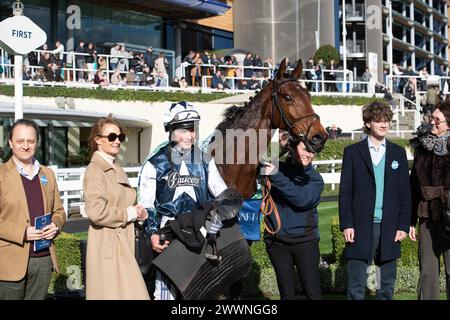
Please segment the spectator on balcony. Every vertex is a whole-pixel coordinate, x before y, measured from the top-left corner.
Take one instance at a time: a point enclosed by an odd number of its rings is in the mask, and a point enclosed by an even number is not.
[[[253,65],[259,68],[254,69],[254,72],[258,78],[262,78],[264,75],[263,69],[260,69],[263,67],[263,63],[261,58],[260,56],[256,54],[254,57],[254,61]]]
[[[168,81],[167,74],[163,74],[162,72],[158,72],[156,75],[155,81],[155,85],[158,87],[167,87],[168,85]]]
[[[394,99],[390,88],[386,87],[385,89],[384,87],[384,98],[388,103],[391,107],[394,112],[396,109],[396,107]]]
[[[209,65],[211,61],[210,60],[210,56],[208,51],[206,51],[201,55],[202,63],[202,64],[207,65]],[[201,69],[202,73],[201,73],[202,75],[211,76],[211,68],[206,66],[203,66]],[[212,84],[210,78],[207,78],[208,85]]]
[[[438,75],[440,78],[440,84],[439,82],[440,88],[439,88],[442,92],[444,91],[445,83],[445,78],[442,78],[446,76],[446,73],[445,66],[440,64],[439,69],[436,75]]]
[[[212,82],[211,87],[215,89],[222,89],[226,86],[225,85],[221,70],[219,69],[217,69],[215,74],[212,78]],[[220,86],[221,88],[218,87]]]
[[[126,81],[122,79],[122,77],[120,73],[119,69],[116,68],[114,71],[114,72],[111,77],[111,84],[116,85],[122,86],[126,86]]]
[[[103,56],[99,56],[97,62],[98,65],[97,69],[105,71],[107,70],[107,64],[106,60]],[[117,69],[112,69],[115,70]]]
[[[326,81],[327,81],[325,85],[326,87],[326,91],[331,92],[337,92],[336,81],[336,74],[334,70],[338,69],[337,68],[337,66],[334,60],[332,58],[329,65],[327,65],[327,72],[325,73],[325,77]]]
[[[75,50],[76,55],[75,58],[76,63],[76,67],[78,70],[77,76],[77,80],[83,82],[85,81],[86,58],[85,54],[86,52],[86,48],[84,47],[85,43],[84,40],[80,40],[79,44]]]
[[[111,70],[115,70],[116,69],[118,65],[119,59],[118,57],[121,55],[120,50],[121,47],[120,44],[116,43],[117,44],[114,44],[110,51],[110,55],[112,56],[109,61]]]
[[[86,63],[88,71],[88,81],[92,81],[94,78],[95,67],[95,63],[97,55],[97,53],[95,49],[94,44],[93,42],[89,42],[87,47],[86,52],[88,55],[86,58]]]
[[[57,40],[55,44],[55,48],[56,47],[52,52],[55,58],[55,62],[57,63],[59,67],[62,67],[63,65],[63,53],[65,49],[63,44],[58,40]]]
[[[32,80],[32,78],[31,71],[25,66],[27,65],[23,65],[22,72],[23,79],[24,81],[31,80]]]
[[[431,115],[434,111],[436,105],[439,101],[439,97],[440,93],[438,86],[429,86],[427,90],[426,97],[426,104],[423,108],[423,114],[427,116]]]
[[[41,64],[41,62],[45,55],[46,52],[50,50],[48,45],[46,42],[44,45],[43,43],[41,50],[43,51],[41,52],[40,53],[40,54],[38,58],[39,60],[39,64]],[[53,57],[53,56],[51,53],[50,55]]]
[[[368,68],[366,68],[365,71],[362,76],[362,81],[366,83],[362,85],[364,86],[364,92],[369,92],[369,84],[372,78],[372,74],[370,72]]]
[[[259,90],[261,89],[261,85],[259,80],[257,80],[256,75],[257,74],[253,73],[251,78],[252,79],[248,81],[248,85],[249,89],[254,90]]]
[[[306,81],[306,87],[309,91],[313,91],[311,90],[315,89],[315,85],[314,81],[318,79],[317,78],[315,71],[314,62],[312,58],[311,58],[306,62],[305,66],[305,70],[304,74]]]
[[[104,75],[103,70],[99,69],[96,73],[94,77],[94,84],[98,84],[100,87],[101,88],[105,87],[109,85],[109,81],[107,77]]]
[[[139,80],[140,80],[135,71],[134,68],[130,68],[129,72],[126,74],[125,79],[128,87],[129,86],[139,86]]]
[[[217,66],[216,67],[216,69],[218,65],[221,64],[222,64],[219,57],[218,57],[215,53],[211,55],[210,63],[213,65]]]
[[[393,79],[392,77],[393,88],[394,88],[396,92],[402,93],[407,79],[399,77],[402,75],[401,71],[400,71],[397,64],[393,64],[392,68],[393,72]],[[384,83],[386,86],[388,85],[387,80],[387,76],[389,72],[389,71],[385,69],[386,71],[386,76],[385,74],[386,80],[385,78]]]
[[[143,86],[151,86],[154,82],[154,78],[151,72],[151,69],[147,66],[146,65],[143,69],[142,73],[139,75],[140,81],[140,85]]]
[[[52,63],[55,63],[54,57],[48,52],[45,52],[42,58],[41,57],[40,65],[43,69],[43,73],[45,74],[51,67]]]
[[[37,51],[32,51],[27,54],[27,58],[29,63],[29,66],[38,66],[38,56],[36,52]]]
[[[64,81],[61,75],[61,71],[59,67],[56,63],[51,63],[50,66],[45,73],[45,77],[46,81],[53,82],[62,82]]]
[[[342,132],[342,129],[338,127],[337,126],[336,124],[332,124],[331,127],[326,127],[326,130],[328,134],[328,139],[333,140],[337,140]]]
[[[412,102],[415,102],[416,100],[415,87],[413,82],[412,81],[408,81],[405,89],[405,97],[409,100],[405,102],[407,107],[411,107],[412,105],[411,101]]]
[[[119,61],[119,69],[122,71],[129,71],[130,67],[129,68],[130,63],[129,59],[132,59],[133,57],[133,56],[132,52],[127,51],[125,45],[123,45],[120,47],[120,51],[119,55],[122,57]]]
[[[267,57],[263,64],[263,67],[268,68],[264,70],[264,73],[265,77],[269,77],[270,80],[272,77],[272,72],[274,68],[274,66],[273,61],[271,57]]]
[[[238,84],[237,88],[240,90],[248,90],[249,88],[248,81],[245,79],[241,79]]]
[[[172,87],[176,88],[180,88],[180,82],[178,77],[176,75],[173,79],[171,84],[169,85]]]
[[[164,53],[160,52],[162,53],[159,53],[159,57],[155,60],[154,68],[153,72],[156,74],[158,73],[162,73],[163,75],[167,75],[167,69],[169,65]]]
[[[185,77],[181,77],[180,80],[179,85],[181,89],[186,89],[188,86],[188,84]]]
[[[244,70],[244,77],[250,78],[253,73],[253,69],[251,68],[254,64],[254,59],[252,53],[248,52],[243,62]]]
[[[153,49],[150,45],[150,48],[149,46],[144,54],[144,62],[150,69],[151,70],[155,69],[154,68],[156,58],[155,57],[153,54]]]
[[[322,83],[320,82],[322,79],[322,70],[323,62],[321,65],[320,61],[324,61],[321,59],[319,59],[319,62],[315,66],[315,73],[317,82],[315,83],[315,87],[313,90],[317,91],[321,91],[322,89]]]
[[[424,91],[427,90],[427,82],[429,74],[427,68],[425,67],[421,69],[419,73],[419,81],[418,85],[420,85],[420,91]]]
[[[193,86],[200,86],[201,84],[201,68],[202,60],[200,56],[200,53],[197,52],[194,57],[193,59],[193,63],[194,65],[191,70],[191,76],[192,82],[191,82]]]
[[[195,56],[195,52],[191,50],[190,49],[188,53],[185,57],[183,61],[186,64],[185,73],[188,77],[189,84],[192,85],[192,79],[190,75],[191,75],[191,71],[194,66],[193,67],[194,61],[193,63]]]

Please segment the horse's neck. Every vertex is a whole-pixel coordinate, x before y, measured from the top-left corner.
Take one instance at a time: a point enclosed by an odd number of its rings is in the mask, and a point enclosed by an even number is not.
[[[222,165],[219,169],[226,182],[229,187],[236,188],[244,198],[250,198],[256,191],[256,179],[258,175],[257,171],[261,158],[266,152],[272,136],[270,117],[271,107],[272,102],[269,88],[266,88],[266,91],[261,93],[257,100],[251,102],[247,109],[237,121],[233,125],[233,130],[241,129],[245,131],[252,129],[256,131],[256,136],[258,149],[256,163],[240,164],[234,164]],[[235,150],[238,152],[245,152],[250,161],[249,153],[253,146],[247,144],[244,149]],[[264,143],[259,139],[265,139]],[[260,131],[265,129],[265,133]]]

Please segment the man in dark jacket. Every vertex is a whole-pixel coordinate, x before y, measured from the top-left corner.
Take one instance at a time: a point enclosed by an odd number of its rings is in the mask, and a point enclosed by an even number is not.
[[[363,107],[363,113],[364,129],[369,137],[344,149],[339,198],[339,212],[340,228],[344,235],[346,243],[345,254],[348,260],[348,282],[347,293],[349,299],[362,300],[365,295],[365,287],[367,279],[367,268],[371,265],[373,260],[380,269],[381,283],[377,283],[377,300],[392,299],[394,291],[396,276],[396,261],[400,256],[400,242],[406,238],[409,228],[411,201],[407,158],[405,150],[401,147],[390,142],[385,139],[393,114],[389,106],[382,102],[372,102]]]
[[[323,179],[320,174],[314,170],[311,164],[315,154],[307,151],[304,143],[300,142],[295,146],[290,146],[290,152],[285,163],[280,162],[279,171],[275,173],[273,164],[265,162],[265,174],[269,176],[271,184],[271,194],[279,213],[279,221],[275,212],[268,216],[266,221],[267,226],[264,238],[268,255],[274,267],[281,299],[295,299],[295,281],[294,264],[297,268],[297,271],[307,298],[316,300],[321,299],[321,294],[319,276],[319,263],[320,259],[319,242],[318,217],[317,208],[324,185]]]

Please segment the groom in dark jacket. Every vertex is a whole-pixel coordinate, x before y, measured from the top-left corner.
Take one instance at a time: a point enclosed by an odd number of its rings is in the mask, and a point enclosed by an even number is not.
[[[367,276],[367,268],[371,265],[373,260],[379,268],[381,277],[377,277],[377,300],[392,299],[394,291],[396,278],[396,261],[400,256],[400,242],[408,236],[409,228],[411,202],[406,153],[403,148],[386,140],[386,137],[393,114],[389,106],[382,102],[372,102],[363,107],[363,115],[364,129],[369,137],[344,149],[339,198],[339,210],[340,228],[344,235],[346,243],[345,255],[348,260],[348,286],[347,290],[348,298],[357,300],[364,299]]]

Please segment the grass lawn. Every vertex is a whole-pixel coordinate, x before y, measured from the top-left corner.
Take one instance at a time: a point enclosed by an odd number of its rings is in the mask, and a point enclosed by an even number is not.
[[[332,249],[331,236],[331,218],[338,215],[338,201],[332,202],[324,202],[320,203],[318,208],[319,218],[319,224],[320,238],[321,236],[320,243],[320,253],[323,254],[331,253]]]
[[[87,240],[88,236],[88,232],[86,230],[85,232],[75,233],[71,234],[74,236],[80,239],[81,240]]]

